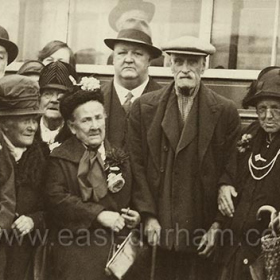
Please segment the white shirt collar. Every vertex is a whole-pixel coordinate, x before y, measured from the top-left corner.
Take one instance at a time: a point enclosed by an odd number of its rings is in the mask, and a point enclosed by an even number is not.
[[[63,125],[63,123],[58,129],[54,130],[51,130],[47,127],[45,125],[43,121],[43,116],[40,121],[40,125],[41,137],[43,141],[44,142],[45,142],[49,145],[53,144],[55,142],[55,138],[58,134],[60,130]]]
[[[23,147],[15,147],[12,143],[6,136],[3,132],[3,137],[7,145],[10,152],[15,159],[16,162],[18,162],[21,158],[23,154],[27,149],[26,147],[22,148]]]
[[[131,90],[129,90],[125,88],[117,83],[116,79],[114,79],[114,85],[115,89],[120,101],[121,105],[123,105],[126,99],[126,96],[128,92],[131,92],[133,95],[131,102],[134,102],[135,99],[141,96],[143,92],[149,81],[149,76],[145,82],[144,82],[139,86],[138,87]]]

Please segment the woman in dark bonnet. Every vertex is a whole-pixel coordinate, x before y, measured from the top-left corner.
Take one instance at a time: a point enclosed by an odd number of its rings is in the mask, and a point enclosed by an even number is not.
[[[129,209],[131,186],[132,181],[129,160],[125,153],[112,147],[105,138],[105,120],[106,116],[103,104],[103,97],[98,88],[91,91],[80,90],[62,99],[60,106],[60,111],[71,132],[72,136],[65,141],[50,154],[46,187],[46,196],[51,232],[51,238],[53,243],[51,256],[53,272],[52,279],[74,279],[95,280],[109,279],[105,272],[105,268],[111,246],[116,239],[123,239],[129,229],[136,227],[140,221],[139,213]]]
[[[4,279],[33,279],[33,266],[34,256],[36,249],[39,244],[38,236],[44,234],[45,222],[44,217],[41,186],[42,186],[42,176],[45,169],[45,159],[40,145],[34,139],[35,133],[38,127],[38,118],[42,113],[39,107],[39,88],[37,83],[30,78],[18,75],[10,75],[0,79],[0,140],[1,144],[0,155],[0,183],[1,209],[0,226],[2,231],[0,248],[5,250],[6,265],[1,258],[1,270],[4,271]]]
[[[260,208],[265,205],[270,205],[280,211],[280,180],[279,180],[280,168],[280,67],[267,67],[260,72],[257,80],[253,82],[248,93],[243,102],[244,107],[255,107],[258,118],[258,120],[247,127],[238,143],[239,158],[238,159],[238,172],[236,188],[237,194],[236,198],[227,197],[220,192],[219,199],[219,207],[225,215],[231,217],[227,223],[227,229],[230,229],[230,240],[223,240],[222,257],[224,264],[221,275],[220,280],[245,280],[250,279],[257,280],[268,279],[265,270],[263,255],[261,252],[261,237],[268,233],[269,216],[263,215],[258,215],[261,219],[257,221],[257,214]]]

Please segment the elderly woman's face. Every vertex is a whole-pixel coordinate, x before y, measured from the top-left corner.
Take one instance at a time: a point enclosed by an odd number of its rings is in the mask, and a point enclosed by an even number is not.
[[[279,131],[280,129],[280,101],[279,101],[275,99],[266,99],[258,102],[256,107],[258,116],[259,122],[262,128],[268,133],[275,133]]]
[[[36,115],[28,115],[24,116],[15,116],[11,117],[5,121],[3,125],[4,133],[14,146],[19,147],[25,147],[30,146],[33,142],[36,130],[37,130],[38,126],[38,116]]]
[[[86,145],[94,148],[99,146],[103,141],[105,137],[105,119],[106,117],[103,105],[96,101],[89,101],[79,106],[74,110],[73,115],[73,120],[68,120],[68,125],[72,133],[80,140]]]

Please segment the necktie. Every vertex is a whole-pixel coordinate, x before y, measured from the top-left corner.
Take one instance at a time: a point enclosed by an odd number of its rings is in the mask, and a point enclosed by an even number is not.
[[[125,109],[126,114],[129,114],[131,107],[132,103],[131,99],[133,98],[133,94],[130,92],[128,92],[126,96],[126,99],[123,105],[124,111]]]
[[[95,202],[97,202],[107,194],[107,183],[105,174],[103,166],[104,166],[104,163],[99,152],[92,151],[86,150],[83,155],[80,161],[78,169],[78,174],[77,176],[82,197],[83,201],[89,201],[92,197]]]

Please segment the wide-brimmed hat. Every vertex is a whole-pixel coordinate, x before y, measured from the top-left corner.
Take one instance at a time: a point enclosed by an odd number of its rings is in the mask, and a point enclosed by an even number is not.
[[[40,75],[41,71],[45,66],[44,65],[41,61],[35,60],[29,60],[25,62],[24,62],[18,71],[17,74],[29,76],[27,75]]]
[[[152,58],[156,58],[160,56],[163,52],[158,48],[154,46],[153,45],[151,35],[151,31],[149,26],[147,22],[143,20],[133,19],[128,19],[123,23],[122,27],[117,36],[117,38],[108,38],[104,40],[104,41],[107,46],[113,50],[116,43],[121,42],[137,43],[146,48],[150,53],[152,57]]]
[[[253,81],[251,85],[248,93],[245,97],[242,103],[244,107],[252,106],[256,106],[257,102],[258,102],[263,99],[268,98],[276,98],[280,100],[280,67],[276,66],[272,66],[265,68],[260,72],[256,81]]]
[[[193,55],[204,56],[211,55],[215,53],[216,49],[213,45],[206,41],[196,37],[190,36],[183,36],[169,41],[162,45],[162,50],[169,54],[188,54]]]
[[[18,54],[18,48],[16,44],[9,40],[9,35],[6,29],[1,26],[0,27],[0,45],[4,47],[5,47],[6,50],[8,54],[8,63],[6,64],[9,64],[14,61]]]
[[[30,115],[40,115],[44,113],[39,106],[39,87],[37,82],[28,77],[16,74],[5,76],[0,79],[0,116],[7,116]]]
[[[111,11],[108,18],[110,26],[116,31],[118,32],[119,30],[117,24],[121,17],[124,17],[124,20],[132,17],[135,18],[149,22],[151,21],[154,15],[155,11],[155,6],[153,3],[147,2],[140,0],[119,0],[118,4]]]
[[[49,64],[44,67],[41,72],[39,80],[40,89],[41,91],[45,89],[55,89],[65,91],[66,93],[72,91],[74,86],[73,83],[73,78],[76,82],[77,78],[77,74],[75,70],[70,64],[61,61],[57,61]]]

